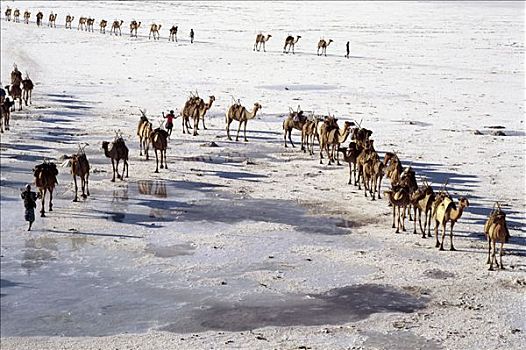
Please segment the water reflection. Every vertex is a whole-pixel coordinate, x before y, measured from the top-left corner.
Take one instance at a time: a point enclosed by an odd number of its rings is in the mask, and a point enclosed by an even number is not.
[[[167,198],[168,194],[167,192],[166,183],[163,181],[141,180],[137,182],[139,194],[146,195],[152,195],[159,198]]]

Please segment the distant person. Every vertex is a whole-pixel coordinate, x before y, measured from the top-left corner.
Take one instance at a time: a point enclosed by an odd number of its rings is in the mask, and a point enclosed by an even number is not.
[[[346,46],[346,53],[345,57],[348,58],[349,58],[350,52],[350,41],[347,41]]]
[[[30,231],[33,223],[35,221],[35,217],[34,210],[36,207],[37,194],[35,192],[31,191],[31,185],[27,184],[24,191],[21,194],[21,198],[22,198],[24,202],[25,212],[25,220],[29,222],[29,224],[28,231]]]
[[[173,119],[175,118],[174,111],[172,110],[170,110],[169,114],[166,115],[165,116],[163,111],[163,118],[167,119],[165,126],[168,132],[168,135],[171,136],[171,134],[173,127]]]
[[[194,33],[193,29],[191,29],[190,34],[191,43],[193,43],[194,39]]]

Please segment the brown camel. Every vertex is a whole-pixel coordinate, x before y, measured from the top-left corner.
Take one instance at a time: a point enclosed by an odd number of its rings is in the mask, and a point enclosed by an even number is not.
[[[265,43],[273,36],[269,34],[265,37],[263,34],[259,33],[261,34],[257,34],[255,44],[254,43],[253,51],[260,51],[262,45],[264,52],[266,52],[265,45]]]
[[[65,28],[68,29],[68,28],[71,29],[72,27],[72,23],[74,19],[74,16],[72,16],[68,14],[66,17],[66,19]]]
[[[67,165],[71,167],[71,173],[73,177],[75,188],[75,196],[73,202],[78,202],[78,188],[77,181],[76,177],[78,176],[81,180],[82,198],[85,199],[90,195],[88,184],[89,180],[90,165],[84,151],[84,147],[79,146],[79,150],[77,153],[70,156],[65,156],[64,159],[69,159]]]
[[[99,26],[100,28],[100,33],[106,34],[105,33],[107,25],[107,20],[102,19],[100,22]]]
[[[18,69],[16,64],[14,64],[14,69],[11,73],[10,78],[11,76],[11,84],[18,85],[22,82],[22,74]]]
[[[51,12],[48,18],[48,27],[55,27],[56,29],[56,22],[57,14],[55,14],[52,12]]]
[[[239,134],[242,124],[244,127],[244,141],[248,142],[246,135],[246,129],[247,121],[255,118],[257,113],[262,107],[257,101],[254,105],[252,112],[250,112],[244,107],[238,104],[231,105],[227,111],[226,116],[226,126],[227,136],[229,140],[232,140],[229,131],[229,127],[233,120],[239,121],[238,132],[237,130],[236,141],[238,141]]]
[[[177,42],[177,38],[178,26],[173,26],[170,28],[169,35],[169,41],[173,41]]]
[[[321,39],[318,44],[317,53],[318,56],[323,55],[327,56],[326,55],[326,51],[327,47],[334,41],[331,39],[330,38],[328,42],[323,39]],[[320,54],[320,50],[321,48],[321,52]]]
[[[41,26],[42,25],[43,13],[39,11],[36,16],[37,22],[36,21],[37,25],[37,26]]]
[[[10,119],[11,108],[16,103],[12,101],[8,98],[4,98],[6,99],[1,103],[0,108],[0,132],[3,133],[4,131],[4,127],[5,125],[5,130],[9,130],[10,129],[9,125]]]
[[[414,234],[417,234],[416,225],[417,212],[420,229],[422,234],[422,238],[426,238],[426,227],[428,232],[428,237],[431,237],[431,215],[433,202],[435,201],[435,194],[431,186],[425,182],[423,187],[419,188],[411,194],[410,199],[414,212]],[[421,217],[423,211],[424,213],[424,225],[422,228]]]
[[[86,17],[80,17],[78,22],[78,26],[77,29],[80,30],[85,30],[87,29],[87,25],[86,23],[88,18]]]
[[[451,223],[450,238],[450,250],[452,251],[456,250],[453,245],[453,228],[455,224],[461,217],[465,208],[469,206],[469,201],[465,198],[460,196],[458,203],[458,209],[456,204],[448,197],[445,197],[437,206],[434,210],[433,215],[435,222],[435,227],[436,247],[440,247],[440,250],[444,250],[443,246],[444,240],[446,233],[446,226],[448,221],[452,222]],[[438,233],[439,225],[443,227],[442,240],[440,243],[438,237]]]
[[[320,164],[323,164],[322,159],[322,153],[324,149],[327,153],[328,161],[329,166],[336,160],[337,164],[340,165],[339,158],[337,152],[340,144],[345,142],[350,133],[350,129],[353,124],[354,123],[346,121],[342,130],[336,126],[337,127],[330,129],[324,129],[320,135]]]
[[[91,31],[92,33],[94,31],[93,27],[95,22],[95,19],[90,17],[90,19],[89,17],[86,21],[87,29],[87,31]]]
[[[182,124],[183,134],[186,133],[191,134],[189,131],[190,127],[190,119],[194,119],[199,117],[199,106],[203,100],[198,96],[194,96],[191,92],[191,94],[187,101],[186,101],[181,113]],[[186,128],[186,132],[185,131]]]
[[[199,128],[199,121],[202,120],[203,122],[203,128],[206,129],[204,118],[206,114],[206,112],[210,109],[212,105],[216,98],[212,95],[213,96],[209,96],[209,100],[206,104],[201,98],[200,100],[197,109],[197,113],[193,114],[194,122],[194,131],[193,135],[195,136],[198,135],[197,131]]]
[[[396,228],[396,233],[400,233],[400,226],[402,229],[402,231],[406,231],[405,226],[405,209],[410,201],[410,197],[409,192],[406,187],[398,186],[394,186],[392,190],[383,191],[385,195],[387,195],[389,201],[393,208],[393,219],[392,228]],[[395,227],[395,220],[398,223]]]
[[[109,149],[109,142],[105,141],[102,142],[102,148],[104,149],[104,153],[106,157],[111,158],[112,164],[113,176],[111,181],[115,183],[115,173],[119,179],[124,180],[124,173],[126,170],[126,177],[128,177],[128,155],[129,151],[127,146],[125,144],[125,140],[121,137],[117,137],[111,144],[111,149]],[[119,160],[123,160],[123,166],[122,177],[118,172]]]
[[[403,171],[403,168],[401,162],[395,152],[386,152],[384,158],[384,164],[386,168],[386,176],[390,179],[391,185],[397,184],[400,180],[400,177]]]
[[[360,179],[364,182],[364,174],[363,172],[365,164],[370,155],[376,152],[374,148],[374,140],[370,139],[365,142],[364,148],[361,151],[356,160],[357,170],[357,174],[358,176],[355,185],[358,185],[358,189],[361,190],[361,186]]]
[[[152,24],[150,28],[149,39],[151,39],[151,35],[153,34],[153,39],[156,40],[156,36],[157,34],[157,39],[158,41],[160,37],[159,30],[161,29],[162,25],[158,25],[154,23],[155,24]]]
[[[6,89],[9,96],[11,96],[15,103],[18,98],[19,104],[19,111],[22,110],[22,90],[20,86],[20,83],[16,84],[12,84],[10,87],[9,85],[5,86]],[[14,103],[13,105],[12,111],[16,110],[16,106]]]
[[[7,8],[5,12],[5,17],[7,21],[11,21],[12,9],[8,7]]]
[[[293,55],[295,52],[294,50],[295,46],[295,45],[301,37],[301,36],[298,35],[294,41],[294,38],[290,35],[286,37],[283,53],[289,53],[292,48]],[[288,46],[288,51],[287,49]]]
[[[155,173],[159,173],[159,163],[158,152],[159,150],[161,161],[161,169],[167,169],[167,164],[166,153],[167,147],[168,133],[165,129],[157,128],[152,132],[150,136],[150,140],[154,149],[156,157],[156,168]],[[164,159],[164,167],[163,164],[163,157]]]
[[[141,22],[137,22],[136,20],[132,20],[130,24],[130,37],[137,37],[137,31],[140,26],[141,26]]]
[[[49,200],[49,211],[52,211],[52,207],[53,191],[56,184],[58,184],[57,178],[58,172],[56,165],[52,162],[45,161],[41,164],[36,166],[33,170],[34,175],[35,179],[35,183],[39,190],[41,201],[41,217],[45,217],[45,196],[48,191],[50,195]]]
[[[365,148],[366,144],[373,132],[370,130],[363,128],[359,127],[354,129],[353,129],[351,137],[351,139],[357,143],[361,148]]]
[[[339,149],[343,154],[344,159],[349,165],[349,177],[348,184],[352,184],[353,177],[354,179],[354,184],[357,185],[357,158],[361,153],[363,149],[355,141],[351,141],[348,147],[343,147]]]
[[[317,136],[317,129],[319,124],[324,122],[322,118],[316,116],[312,116],[312,119],[308,119],[304,125],[302,129],[302,144],[301,148],[304,152],[308,152],[310,155],[314,155],[314,141]]]
[[[13,21],[17,23],[21,22],[20,21],[20,11],[18,8],[13,11]]]
[[[299,105],[296,111],[289,107],[289,114],[283,122],[284,138],[284,144],[287,148],[287,135],[293,149],[295,146],[291,138],[292,129],[296,129],[303,132],[303,128],[307,121],[307,117],[304,115],[302,109],[301,111]]]
[[[384,175],[384,165],[376,152],[371,152],[368,156],[364,165],[363,172],[364,185],[365,197],[367,197],[367,192],[368,190],[373,200],[375,200],[375,193],[378,193],[378,199],[381,199],[380,195],[381,187],[381,182]]]
[[[499,203],[497,202],[484,226],[484,231],[488,241],[488,258],[486,263],[490,265],[489,270],[493,271],[493,264],[494,262],[499,269],[504,269],[502,261],[503,249],[504,243],[508,242],[510,236],[506,221],[506,214],[502,210]],[[500,247],[499,256],[500,264],[496,258],[496,244],[498,240],[501,244]]]
[[[24,19],[24,23],[27,24],[29,24],[29,21],[31,13],[30,12],[26,10],[23,15]]]
[[[112,26],[110,30],[110,36],[113,32],[113,34],[117,35],[117,29],[119,32],[119,36],[121,36],[121,27],[124,21],[122,19],[121,21],[115,20],[112,25]]]
[[[28,106],[28,101],[29,99],[29,104],[32,104],[32,91],[34,87],[34,85],[32,81],[29,77],[30,76],[26,74],[26,79],[25,79],[21,81],[23,90],[22,93],[22,98],[24,101],[26,106]]]
[[[150,159],[149,158],[148,149],[149,151],[150,138],[152,131],[152,123],[148,119],[144,110],[140,110],[142,114],[138,125],[137,132],[138,137],[139,135],[140,152],[140,156],[142,156],[142,150],[144,149],[146,160]]]

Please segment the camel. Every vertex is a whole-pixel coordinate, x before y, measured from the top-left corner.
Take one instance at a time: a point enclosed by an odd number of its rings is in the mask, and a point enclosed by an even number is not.
[[[107,158],[111,158],[112,163],[113,175],[111,182],[115,182],[115,173],[119,179],[124,180],[124,173],[126,170],[126,177],[128,177],[128,155],[129,151],[127,147],[123,138],[119,136],[111,143],[111,149],[108,147],[110,142],[104,141],[102,142],[102,146],[104,153]],[[123,166],[122,177],[118,172],[119,160],[123,160]]]
[[[255,118],[257,113],[262,107],[257,101],[254,105],[252,112],[250,112],[244,107],[238,104],[231,105],[227,111],[226,116],[226,126],[227,136],[229,140],[232,140],[229,131],[229,127],[233,120],[239,121],[238,132],[237,130],[236,141],[238,141],[239,133],[242,125],[244,125],[244,141],[248,142],[246,135],[246,127],[248,120]]]
[[[318,44],[317,53],[318,56],[323,55],[327,56],[326,55],[326,51],[327,47],[333,42],[332,38],[331,40],[330,38],[328,42],[321,38]],[[321,48],[321,52],[320,54],[320,50]]]
[[[3,133],[4,131],[4,127],[5,125],[5,130],[9,130],[9,123],[10,119],[11,107],[16,103],[7,98],[5,98],[5,99],[0,106],[0,132]]]
[[[363,128],[360,127],[353,129],[351,137],[351,139],[355,141],[361,148],[365,148],[366,144],[370,138],[373,132],[370,130]],[[385,166],[385,161],[384,164]]]
[[[365,197],[367,197],[367,192],[368,190],[373,200],[375,200],[375,193],[378,193],[378,199],[381,199],[380,195],[381,187],[381,182],[384,175],[384,165],[376,152],[371,152],[368,156],[364,165],[363,169],[363,173]]]
[[[165,129],[158,128],[152,131],[150,136],[150,140],[154,149],[156,157],[156,168],[155,173],[159,173],[159,163],[158,152],[159,150],[161,161],[161,169],[167,169],[167,165],[166,152],[167,147],[168,133]],[[164,158],[164,167],[163,164],[163,156]]]
[[[484,231],[488,241],[488,258],[486,264],[490,264],[489,270],[493,272],[493,263],[495,262],[496,266],[501,269],[505,269],[502,262],[503,249],[504,243],[508,242],[510,236],[506,221],[506,214],[502,210],[498,202],[497,201],[484,226]],[[499,256],[500,264],[496,258],[496,244],[498,240],[501,244],[500,247]],[[495,205],[498,206],[495,210]]]
[[[39,189],[39,195],[41,199],[41,217],[45,217],[45,197],[48,191],[50,195],[49,200],[49,211],[52,212],[52,207],[53,191],[56,184],[58,184],[57,178],[58,172],[57,166],[52,162],[45,161],[41,164],[36,166],[33,170],[36,185]]]
[[[17,110],[21,111],[22,109],[22,90],[19,83],[15,84],[12,84],[10,87],[9,85],[5,86],[6,89],[8,93],[12,98],[14,103],[18,99],[19,103],[19,109]],[[13,105],[12,111],[16,110],[16,105],[14,104]]]
[[[376,153],[374,146],[374,140],[370,139],[365,142],[365,143],[359,154],[356,159],[357,173],[357,177],[355,185],[358,185],[358,189],[361,190],[360,178],[363,183],[364,179],[364,174],[363,172],[365,164],[369,158],[371,154]]]
[[[287,135],[290,142],[294,149],[295,146],[291,138],[292,129],[296,129],[303,132],[303,128],[307,121],[307,117],[303,115],[303,111],[301,110],[299,105],[296,111],[289,107],[289,114],[287,118],[283,121],[284,139],[284,144],[287,148]]]
[[[322,157],[322,153],[324,149],[327,153],[328,161],[328,165],[332,164],[336,157],[337,164],[340,165],[339,159],[338,155],[336,151],[341,143],[345,142],[350,133],[350,129],[353,124],[354,123],[346,121],[344,124],[344,128],[341,130],[337,127],[327,130],[322,130],[322,133],[319,135],[320,139],[320,164],[323,164]]]
[[[173,41],[177,42],[177,36],[178,26],[173,26],[170,28],[169,37],[168,41]]]
[[[75,188],[75,196],[73,202],[78,202],[78,187],[76,178],[78,175],[81,181],[82,197],[85,200],[90,194],[88,184],[90,165],[88,160],[85,154],[84,149],[87,145],[87,144],[83,147],[79,146],[79,150],[77,153],[70,156],[66,156],[63,158],[68,160],[67,165],[71,167],[71,173],[73,177]]]
[[[110,32],[110,36],[113,32],[116,36],[117,34],[117,30],[119,30],[119,36],[121,36],[121,27],[124,21],[122,19],[121,21],[115,20],[112,25]]]
[[[295,41],[293,37],[289,35],[286,39],[283,51],[283,53],[289,53],[291,48],[292,48],[292,52],[293,54],[295,53],[294,51],[295,45],[301,37],[301,36],[298,35]],[[288,51],[287,49],[288,46]]]
[[[18,8],[13,11],[13,21],[17,23],[21,22],[20,21],[20,11]]]
[[[400,233],[400,227],[401,225],[402,231],[406,231],[405,226],[405,207],[410,203],[410,197],[409,192],[406,187],[399,186],[395,186],[390,190],[384,191],[384,195],[386,195],[389,201],[393,208],[393,219],[392,228],[396,228],[396,233]],[[397,221],[397,225],[395,227],[395,221]],[[398,218],[396,213],[398,210]]]
[[[107,21],[103,19],[100,22],[99,26],[100,28],[100,33],[106,34],[105,33],[107,25]]]
[[[384,164],[386,168],[386,176],[390,179],[391,185],[397,184],[400,180],[400,177],[403,171],[403,168],[401,162],[396,154],[392,152],[386,152],[384,158]]]
[[[141,26],[141,22],[137,22],[136,20],[132,20],[130,24],[130,37],[137,37],[137,31],[140,26]],[[135,36],[134,34],[135,32]]]
[[[415,220],[414,221],[414,234],[417,234],[416,225],[417,212],[418,214],[418,218],[420,229],[422,233],[422,238],[426,238],[426,227],[428,231],[428,237],[431,237],[431,218],[432,206],[435,199],[435,194],[432,188],[429,184],[425,183],[423,187],[419,188],[410,195],[410,199],[412,207],[413,207]],[[422,212],[424,212],[424,225],[422,228],[421,217]]]
[[[86,17],[80,17],[78,22],[78,26],[77,29],[80,30],[87,30],[87,26],[86,23],[88,18]]]
[[[30,76],[26,74],[26,79],[25,79],[21,81],[23,90],[22,93],[22,98],[24,101],[26,106],[28,106],[28,101],[29,99],[29,104],[32,104],[32,91],[34,87],[34,85],[32,81],[29,77]]]
[[[137,128],[137,134],[139,137],[140,152],[140,156],[142,156],[142,150],[144,149],[146,160],[149,160],[149,156],[148,151],[149,150],[150,138],[152,131],[152,124],[146,116],[145,111],[140,110],[142,115]]]
[[[449,197],[445,197],[436,207],[433,212],[433,218],[435,221],[435,227],[436,247],[440,247],[440,250],[444,250],[443,246],[444,240],[446,233],[446,226],[448,221],[452,222],[451,223],[450,238],[450,251],[455,251],[456,250],[453,245],[453,228],[455,224],[461,217],[465,208],[469,206],[469,202],[465,197],[460,197],[458,203],[458,208],[453,201]],[[439,242],[438,235],[439,225],[443,227],[442,240],[443,241]]]
[[[189,130],[190,126],[189,119],[194,119],[199,117],[199,106],[203,100],[198,96],[194,96],[192,93],[188,100],[186,101],[181,113],[182,119],[182,123],[183,135],[186,128],[186,133],[190,134]]]
[[[24,16],[24,22],[25,24],[29,24],[29,21],[31,13],[30,12],[26,10],[24,13],[23,18]]]
[[[158,25],[154,23],[155,24],[152,24],[150,28],[149,39],[151,39],[152,32],[153,34],[153,39],[156,40],[156,33],[157,35],[157,39],[158,41],[160,37],[159,30],[161,29],[162,25]]]
[[[16,64],[14,64],[14,69],[11,73],[10,78],[11,76],[11,84],[17,85],[21,83],[22,81],[22,74],[18,69]]]
[[[7,8],[5,12],[5,17],[7,21],[11,21],[12,9],[8,7]]]
[[[265,43],[273,36],[269,34],[265,37],[264,35],[260,33],[261,34],[257,34],[255,43],[253,49],[253,51],[260,51],[262,45],[264,52],[266,52],[265,47]]]
[[[361,153],[363,149],[355,141],[351,141],[348,147],[344,147],[340,148],[340,152],[342,152],[344,160],[349,164],[349,177],[348,184],[352,184],[353,177],[355,185],[357,184],[357,158]]]
[[[87,29],[87,31],[91,31],[92,33],[94,31],[93,27],[95,22],[95,19],[90,17],[90,19],[89,17],[86,21]]]
[[[55,27],[56,29],[56,22],[57,14],[53,14],[53,12],[51,12],[48,19],[48,27]]]
[[[68,14],[66,17],[66,19],[65,28],[68,29],[68,28],[71,29],[72,27],[72,21],[74,20],[74,16],[72,16]]]
[[[198,129],[199,121],[202,120],[203,122],[203,128],[206,130],[205,122],[204,119],[206,112],[210,109],[212,105],[215,100],[215,96],[211,95],[213,96],[209,96],[209,100],[206,104],[202,99],[200,99],[199,104],[197,108],[197,113],[193,114],[194,122],[194,131],[193,136],[197,136],[198,135],[197,131]]]
[[[43,17],[44,16],[42,12],[39,11],[36,16],[37,20],[37,26],[41,26]]]
[[[323,122],[323,119],[312,115],[312,119],[308,119],[304,125],[302,129],[302,144],[301,148],[304,152],[308,152],[310,155],[314,155],[314,140],[317,135],[317,129],[319,124]]]

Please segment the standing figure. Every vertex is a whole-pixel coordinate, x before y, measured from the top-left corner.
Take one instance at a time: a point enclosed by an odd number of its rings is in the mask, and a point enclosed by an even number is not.
[[[190,38],[192,44],[194,40],[194,32],[192,28],[190,32]]]
[[[346,56],[344,57],[349,58],[350,52],[350,41],[347,41],[346,46]]]
[[[163,118],[166,118],[167,120],[165,126],[166,129],[168,133],[168,138],[169,136],[170,138],[173,127],[173,119],[175,118],[173,110],[170,110],[169,114],[165,115],[163,111],[162,115],[163,113]]]
[[[28,232],[29,230],[30,232],[33,222],[35,221],[35,217],[34,210],[36,208],[36,204],[37,196],[36,192],[31,191],[31,185],[27,184],[24,191],[21,194],[21,198],[22,198],[24,202],[25,212],[25,220],[29,222]]]

